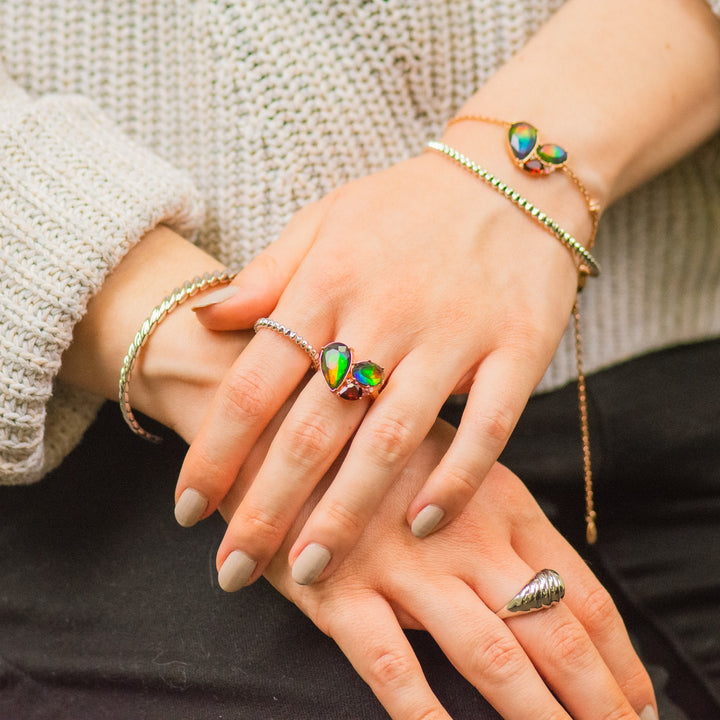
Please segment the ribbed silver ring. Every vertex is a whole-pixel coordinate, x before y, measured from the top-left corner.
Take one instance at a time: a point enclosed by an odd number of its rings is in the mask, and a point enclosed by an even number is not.
[[[301,336],[286,326],[270,318],[262,317],[255,322],[253,330],[257,333],[260,329],[268,329],[273,331],[292,341],[310,357],[313,370],[318,370],[320,365],[319,360],[319,354],[311,344]]]
[[[559,603],[565,594],[565,586],[563,580],[555,570],[545,569],[536,574],[503,608],[496,613],[499,618],[506,619],[514,616],[547,609]]]

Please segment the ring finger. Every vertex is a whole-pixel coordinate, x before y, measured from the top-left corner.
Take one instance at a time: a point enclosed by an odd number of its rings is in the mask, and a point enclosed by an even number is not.
[[[576,720],[604,717],[636,719],[637,715],[586,630],[565,602],[537,612],[520,614],[505,621],[544,680]],[[475,590],[492,610],[501,608],[535,576],[536,569],[530,567],[516,554],[492,568],[486,567],[478,571]],[[543,553],[547,562],[548,553]]]

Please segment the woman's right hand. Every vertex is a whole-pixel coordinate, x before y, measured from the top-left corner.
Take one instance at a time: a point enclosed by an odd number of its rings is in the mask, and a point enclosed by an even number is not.
[[[554,529],[519,479],[498,463],[457,521],[423,541],[409,534],[404,520],[407,503],[447,449],[454,431],[439,421],[396,483],[351,554],[330,578],[311,586],[299,586],[292,578],[286,557],[294,537],[324,489],[320,486],[265,573],[272,583],[335,640],[395,720],[449,718],[431,690],[401,627],[429,630],[451,662],[507,720],[525,719],[530,708],[534,718],[567,718],[584,719],[656,718],[654,694],[648,675],[635,652],[611,598],[578,555]],[[554,608],[502,621],[495,614],[537,571],[548,567],[559,571],[568,588],[563,602]],[[224,516],[231,516],[246,484],[241,477],[222,505]],[[261,463],[263,451],[259,448],[242,472],[252,473]]]

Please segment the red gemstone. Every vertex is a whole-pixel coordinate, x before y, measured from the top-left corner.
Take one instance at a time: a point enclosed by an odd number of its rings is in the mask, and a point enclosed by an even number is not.
[[[524,163],[523,169],[533,175],[537,175],[546,174],[546,169],[544,165],[540,160],[534,158]]]
[[[347,385],[343,390],[338,393],[339,397],[351,401],[358,400],[362,395],[362,389],[356,384],[352,383]]]

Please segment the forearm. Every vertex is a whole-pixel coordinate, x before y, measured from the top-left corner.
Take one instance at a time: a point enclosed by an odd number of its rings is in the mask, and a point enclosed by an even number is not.
[[[666,168],[720,128],[720,23],[704,0],[670,0],[658,3],[651,0],[569,0],[517,55],[498,71],[458,114],[479,113],[513,121],[526,120],[538,127],[545,142],[557,142],[568,150],[571,165],[603,207]],[[454,130],[454,137],[462,139],[480,162],[482,156],[480,149],[495,128],[470,127],[466,124]]]
[[[127,254],[88,305],[87,313],[75,328],[71,345],[63,356],[59,379],[111,399],[117,399],[119,374],[123,359],[138,329],[153,308],[176,287],[197,275],[221,269],[220,263],[167,228],[161,226],[146,235],[144,239]],[[224,373],[246,344],[246,336],[240,333],[215,333],[204,328],[195,318],[190,301],[178,307],[163,320],[140,353],[131,377],[130,394],[133,407],[175,429],[188,440],[202,417],[202,410]]]

